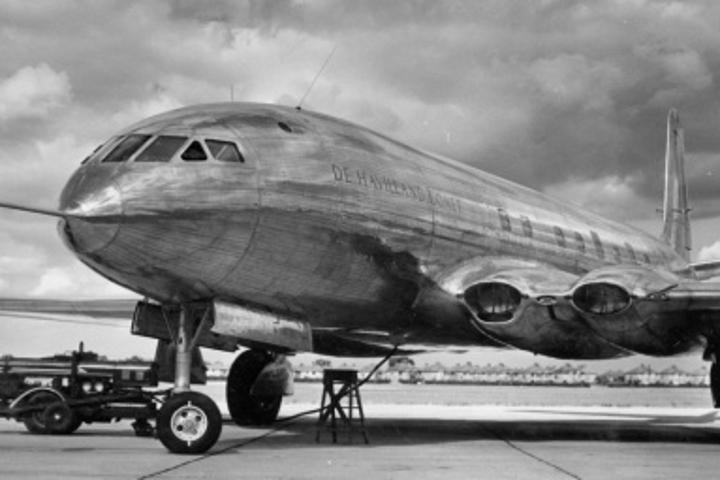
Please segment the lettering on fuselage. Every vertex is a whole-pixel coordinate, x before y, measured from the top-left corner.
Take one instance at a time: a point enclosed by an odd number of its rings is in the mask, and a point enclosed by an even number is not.
[[[373,190],[386,192],[397,196],[401,196],[412,199],[418,202],[427,204],[448,210],[455,213],[460,213],[461,206],[459,200],[437,192],[429,187],[409,184],[387,176],[370,173],[364,170],[345,167],[332,164],[333,179],[337,182],[346,183],[361,186]]]

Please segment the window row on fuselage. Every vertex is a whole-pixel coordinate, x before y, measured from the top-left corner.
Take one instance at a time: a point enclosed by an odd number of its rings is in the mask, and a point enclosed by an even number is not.
[[[606,259],[608,254],[611,254],[617,263],[627,262],[632,263],[652,263],[650,254],[645,252],[637,252],[630,243],[626,242],[622,245],[604,243],[597,232],[590,230],[589,235],[589,242],[592,248],[589,248],[586,238],[581,232],[576,230],[568,231],[555,224],[552,228],[552,234],[555,243],[559,248],[573,249],[583,255],[592,254],[602,260]],[[534,238],[536,229],[528,216],[522,215],[518,216],[519,227],[514,227],[510,216],[504,208],[497,208],[500,226],[503,231],[521,233],[524,237]],[[659,259],[666,260],[660,251]]]
[[[244,163],[244,158],[235,142],[224,140],[208,138],[198,138],[174,135],[163,135],[132,134],[124,136],[116,137],[105,144],[100,146],[88,157],[84,160],[83,164],[89,161],[97,161],[101,163],[121,163],[131,161],[136,163],[159,162],[167,163],[176,158],[185,162],[195,162],[211,160],[233,163]]]

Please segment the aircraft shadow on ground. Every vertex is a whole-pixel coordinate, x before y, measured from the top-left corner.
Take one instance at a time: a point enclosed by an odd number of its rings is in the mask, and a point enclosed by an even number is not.
[[[720,427],[714,425],[715,413],[697,416],[657,415],[653,416],[613,415],[602,414],[602,417],[614,417],[618,418],[527,420],[485,420],[391,419],[366,419],[366,426],[371,446],[421,445],[468,441],[596,441],[619,442],[720,443]],[[243,443],[242,448],[310,448],[333,446],[331,435],[327,430],[321,430],[320,443],[315,442],[316,428],[314,419],[304,419],[278,429],[277,433],[259,438],[267,433],[268,429],[258,429],[257,438],[249,434],[242,440],[223,440],[217,444],[218,449],[229,448],[234,443]],[[338,446],[350,444],[346,430],[338,433]],[[362,435],[356,430],[353,436],[352,445],[363,445]],[[581,414],[588,416],[586,411]]]

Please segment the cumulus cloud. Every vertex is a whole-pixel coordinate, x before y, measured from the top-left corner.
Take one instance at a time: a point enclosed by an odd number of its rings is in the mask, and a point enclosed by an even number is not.
[[[614,106],[613,97],[616,90],[623,85],[627,78],[617,66],[601,62],[591,61],[579,54],[561,54],[551,58],[541,58],[532,62],[528,68],[530,75],[537,83],[541,94],[546,95],[546,100],[558,104],[561,108],[571,106],[592,110],[609,110]]]
[[[701,261],[720,260],[720,241],[716,241],[716,242],[710,245],[704,247],[699,250],[697,257],[700,262]]]
[[[37,281],[37,285],[27,293],[31,296],[50,298],[67,296],[71,291],[74,298],[132,298],[133,294],[127,290],[110,282],[104,281],[95,273],[79,265],[74,265],[70,267],[54,267],[46,270]]]
[[[14,118],[44,117],[70,100],[71,90],[68,76],[62,72],[58,73],[46,64],[42,63],[36,66],[23,67],[11,76],[0,80],[0,121],[7,121]]]
[[[650,212],[654,212],[655,204],[638,196],[634,187],[635,180],[628,178],[624,179],[616,176],[611,176],[589,180],[572,179],[568,181],[546,187],[544,191],[550,195],[578,205],[583,208],[609,218],[625,221],[641,218],[646,218]]]
[[[180,107],[183,104],[175,98],[160,91],[159,94],[150,98],[139,101],[131,101],[121,110],[115,113],[110,116],[110,123],[116,130],[147,117]]]

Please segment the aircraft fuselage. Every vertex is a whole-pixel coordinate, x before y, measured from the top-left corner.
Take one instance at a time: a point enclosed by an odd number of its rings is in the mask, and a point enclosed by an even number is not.
[[[678,272],[687,264],[670,247],[646,234],[468,166],[412,148],[361,127],[318,114],[270,105],[230,103],[186,108],[143,121],[118,134],[173,135],[201,141],[214,139],[238,143],[244,162],[221,162],[209,155],[206,161],[184,161],[178,152],[164,162],[135,162],[140,149],[126,162],[102,162],[102,155],[114,146],[113,139],[79,168],[62,193],[59,209],[83,214],[61,221],[60,230],[66,242],[85,264],[117,283],[160,302],[175,303],[217,298],[265,308],[288,316],[307,319],[314,328],[378,331],[430,344],[495,344],[469,325],[463,308],[446,308],[440,313],[424,313],[414,306],[420,292],[442,286],[445,293],[453,287],[450,270],[481,257],[547,266],[577,276],[599,267],[612,264],[661,265]],[[586,356],[608,357],[624,353],[621,349],[603,347]]]

